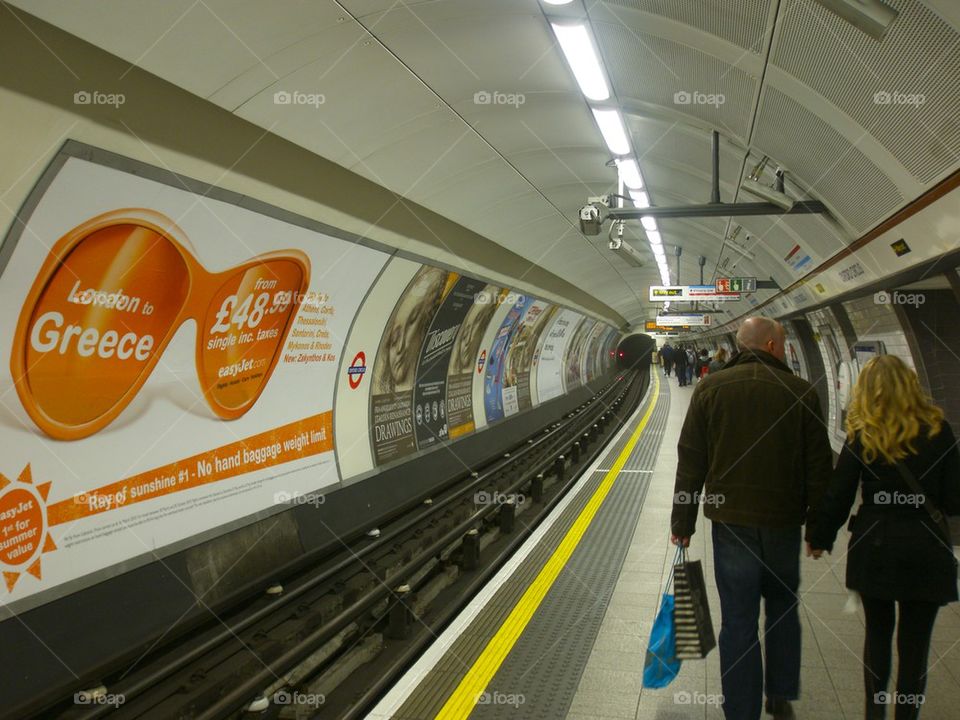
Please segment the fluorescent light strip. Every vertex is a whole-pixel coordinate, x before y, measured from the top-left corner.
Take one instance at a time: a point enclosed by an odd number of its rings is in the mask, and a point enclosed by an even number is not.
[[[650,231],[657,231],[657,223],[655,218],[651,216],[643,216],[641,219],[641,223],[645,230]]]
[[[617,164],[620,176],[623,180],[625,185],[632,190],[636,189],[638,190],[643,188],[643,179],[636,160],[632,158],[625,158],[627,159],[617,160]]]
[[[594,109],[592,111],[609,150],[613,155],[624,155],[629,153],[631,149],[621,117],[617,110]],[[624,182],[629,186],[624,177]]]
[[[582,24],[572,25],[551,23],[555,34],[562,50],[584,95],[590,100],[601,101],[609,99],[610,93],[602,67],[586,26]]]
[[[630,195],[636,207],[642,208],[646,208],[650,207],[649,198],[646,192],[639,190],[630,190]]]

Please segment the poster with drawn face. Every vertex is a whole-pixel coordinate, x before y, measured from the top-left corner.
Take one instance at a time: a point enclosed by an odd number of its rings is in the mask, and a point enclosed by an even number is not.
[[[474,299],[485,283],[471,278],[460,277],[446,296],[440,308],[434,317],[426,336],[419,358],[414,399],[415,432],[418,449],[426,448],[449,437],[446,397],[448,370],[456,341],[463,327],[464,320],[474,304]]]
[[[446,395],[446,409],[449,438],[456,438],[474,431],[475,427],[472,397],[473,376],[478,365],[481,342],[492,317],[498,306],[496,301],[500,296],[501,288],[487,284],[476,296],[461,324],[451,355],[447,372]]]
[[[582,384],[581,375],[581,360],[587,341],[596,322],[585,317],[578,325],[570,342],[564,362],[565,374],[565,391],[569,392]]]
[[[428,328],[443,299],[457,278],[456,274],[439,268],[424,266],[416,274],[397,303],[383,333],[373,372],[371,400],[371,423],[374,464],[379,465],[398,459],[415,451],[414,415],[412,398],[417,365]]]
[[[530,376],[534,358],[541,334],[549,324],[557,309],[540,300],[530,305],[519,325],[507,353],[504,389],[516,387],[516,412],[532,407],[532,395],[530,387]]]
[[[598,372],[599,354],[603,338],[607,328],[602,323],[597,323],[591,334],[587,344],[582,362],[581,371],[581,377],[585,383],[593,382]]]

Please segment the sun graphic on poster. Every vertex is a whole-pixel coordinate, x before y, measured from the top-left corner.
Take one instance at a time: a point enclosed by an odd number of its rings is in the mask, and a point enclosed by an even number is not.
[[[14,482],[0,474],[0,565],[7,590],[11,592],[24,571],[41,580],[41,555],[56,550],[56,545],[47,531],[46,512],[46,502],[51,486],[51,481],[34,486],[29,463]]]

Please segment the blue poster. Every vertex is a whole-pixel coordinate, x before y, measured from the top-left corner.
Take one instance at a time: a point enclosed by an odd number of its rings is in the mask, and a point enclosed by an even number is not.
[[[521,296],[507,314],[498,331],[488,354],[485,377],[484,390],[484,405],[487,423],[504,418],[503,380],[506,352],[521,319],[534,301],[533,297]]]

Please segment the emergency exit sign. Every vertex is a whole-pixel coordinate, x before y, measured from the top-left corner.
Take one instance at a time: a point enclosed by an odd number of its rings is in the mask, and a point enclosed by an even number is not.
[[[717,292],[733,292],[752,293],[757,291],[757,282],[756,277],[721,277],[716,279],[715,288]]]

